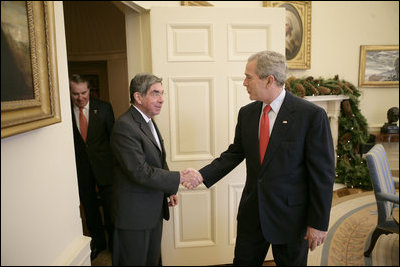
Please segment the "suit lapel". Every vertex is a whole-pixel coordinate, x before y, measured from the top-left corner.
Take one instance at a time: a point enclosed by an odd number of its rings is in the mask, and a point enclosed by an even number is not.
[[[90,99],[89,106],[89,112],[88,116],[89,116],[88,124],[88,128],[87,139],[90,139],[90,135],[91,137],[96,131],[94,130],[96,126],[98,109],[96,102],[92,99]]]
[[[295,111],[294,103],[292,103],[292,96],[286,91],[286,95],[278,114],[273,127],[265,156],[262,167],[265,168],[271,160],[279,147],[283,139],[287,136],[287,132],[291,127],[294,122],[294,117],[293,115]]]
[[[259,127],[260,117],[262,106],[262,102],[258,101],[256,105],[253,106],[251,111],[246,119],[248,123],[249,123],[247,128],[249,132],[249,134],[248,134],[250,143],[249,151],[254,151],[253,157],[259,162],[260,162],[259,144]]]
[[[135,107],[131,106],[132,115],[135,121],[138,123],[141,130],[152,142],[159,152],[161,153],[161,152],[155,139],[148,124],[145,121],[143,117],[140,113],[141,112],[137,111]],[[158,129],[153,120],[153,123],[156,129],[157,133],[159,137],[160,143],[162,143],[162,139],[158,131]]]
[[[153,124],[155,128],[157,134],[160,142],[161,150],[163,157],[164,159],[166,155],[165,156],[165,151],[164,144],[161,134],[159,131],[158,127],[154,120],[153,119]],[[159,146],[156,143],[157,147]],[[155,143],[155,140],[154,141]]]

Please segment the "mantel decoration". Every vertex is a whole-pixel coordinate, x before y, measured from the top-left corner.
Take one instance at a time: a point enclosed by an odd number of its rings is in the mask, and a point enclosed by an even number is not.
[[[339,120],[339,126],[338,141],[336,150],[337,154],[336,183],[341,183],[350,188],[358,188],[366,190],[372,190],[372,185],[370,179],[366,161],[362,158],[361,151],[361,146],[367,144],[369,137],[367,121],[360,111],[358,97],[361,95],[359,90],[351,83],[344,80],[340,80],[338,74],[334,78],[326,79],[315,79],[311,76],[300,79],[292,76],[287,79],[285,85],[286,89],[292,93],[300,97],[308,96],[329,95],[345,95],[350,97],[342,102]]]

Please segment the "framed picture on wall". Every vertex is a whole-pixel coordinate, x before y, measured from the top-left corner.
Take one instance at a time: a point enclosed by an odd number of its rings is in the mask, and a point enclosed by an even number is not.
[[[207,1],[181,1],[181,6],[213,6],[212,4]]]
[[[359,87],[399,87],[399,45],[365,45],[360,48]]]
[[[263,7],[284,7],[286,10],[286,21],[285,30],[286,34],[285,51],[286,58],[289,69],[310,69],[311,65],[310,61],[311,49],[311,1],[263,1]]]
[[[59,98],[57,69],[56,64],[54,11],[53,2],[49,1],[1,1],[1,53],[2,57],[1,62],[1,138],[21,133],[56,123],[61,121]]]

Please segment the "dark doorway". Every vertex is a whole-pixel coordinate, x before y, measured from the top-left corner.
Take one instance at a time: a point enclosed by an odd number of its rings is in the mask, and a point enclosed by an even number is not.
[[[68,61],[68,67],[69,77],[73,74],[79,74],[86,77],[89,81],[89,86],[91,97],[107,101],[109,101],[109,97],[107,69],[107,61]]]

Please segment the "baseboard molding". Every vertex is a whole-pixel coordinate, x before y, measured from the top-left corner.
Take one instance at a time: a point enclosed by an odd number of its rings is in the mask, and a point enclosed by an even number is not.
[[[54,265],[59,266],[91,266],[90,253],[91,253],[90,244],[91,238],[86,236],[82,236],[75,239],[64,251],[57,259],[54,263]]]

